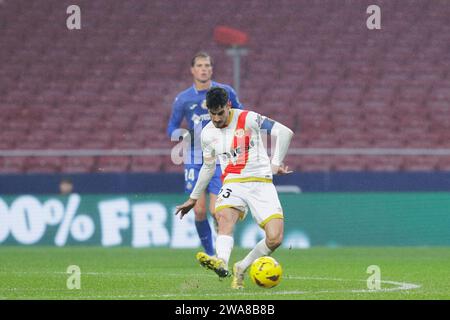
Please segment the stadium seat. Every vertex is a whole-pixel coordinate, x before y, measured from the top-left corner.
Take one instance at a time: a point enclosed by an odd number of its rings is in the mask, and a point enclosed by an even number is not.
[[[131,163],[130,172],[159,172],[163,163],[163,161],[162,157],[156,156],[134,156]]]
[[[31,173],[55,173],[60,171],[61,163],[62,162],[61,158],[57,157],[29,157],[26,162],[25,167],[26,172]]]
[[[3,174],[9,174],[24,173],[25,163],[27,159],[26,157],[1,157],[0,164],[0,173]]]
[[[334,163],[333,168],[333,170],[338,171],[361,171],[365,170],[365,163],[362,157],[357,155],[355,156],[334,156],[332,162]]]
[[[440,171],[450,171],[450,156],[440,156],[438,160],[437,169]]]
[[[367,169],[370,171],[384,171],[388,172],[395,171],[399,171],[403,169],[403,158],[400,156],[370,156],[372,157],[367,157],[366,161],[367,165]]]
[[[299,157],[300,161],[297,163],[296,169],[301,171],[302,172],[310,172],[327,171],[331,171],[332,167],[332,161],[331,157],[325,155],[323,156],[303,156]]]
[[[412,156],[406,158],[404,163],[405,169],[405,170],[412,171],[432,171],[437,170],[438,166],[438,161],[440,160],[436,157],[432,156]]]
[[[81,157],[74,156],[70,157],[66,157],[62,162],[61,166],[61,170],[62,172],[71,173],[89,173],[95,171],[95,158],[93,157]]]
[[[184,167],[181,163],[180,165],[176,164],[173,163],[169,156],[165,156],[163,157],[162,158],[162,166],[166,172],[179,173],[185,172],[184,171]]]
[[[110,172],[127,172],[129,168],[130,164],[130,157],[124,156],[102,156],[98,158],[95,169],[95,172],[103,173]]]
[[[215,80],[232,83],[231,60],[220,45],[204,40],[211,39],[211,26],[219,23],[213,15],[203,15],[191,23],[190,17],[197,16],[199,10],[218,10],[227,22],[250,34],[249,54],[242,59],[240,98],[245,107],[272,117],[288,125],[297,133],[292,146],[320,148],[418,148],[447,146],[450,139],[445,132],[450,131],[450,85],[447,37],[448,4],[437,1],[425,4],[419,0],[401,10],[401,15],[393,15],[386,32],[370,32],[348,23],[350,18],[360,14],[362,5],[346,6],[344,10],[332,1],[310,3],[306,0],[283,0],[282,5],[268,1],[250,1],[244,5],[237,1],[213,4],[205,0],[169,4],[163,1],[134,1],[115,4],[109,1],[93,1],[82,4],[90,32],[69,34],[54,27],[60,5],[57,0],[48,0],[39,5],[22,0],[3,2],[0,18],[4,23],[1,31],[2,47],[0,54],[0,150],[124,149],[150,149],[167,148],[172,145],[165,135],[166,126],[174,96],[190,85],[189,60],[193,47],[210,51],[215,60]],[[111,170],[145,170],[181,170],[162,159],[160,168],[156,163],[134,162],[132,158],[127,166],[123,159],[114,164],[102,159]],[[342,164],[333,167],[333,157],[326,163],[306,160],[310,169],[341,170]],[[395,168],[409,170],[407,165],[375,162],[375,168]],[[420,16],[427,22],[416,27],[406,18]],[[383,3],[383,12],[397,12],[395,3]],[[63,160],[61,170],[77,170],[77,164],[69,165]],[[7,165],[8,170],[29,170],[20,165]],[[79,170],[94,170],[92,164],[80,164]],[[57,169],[58,165],[44,164],[43,170]],[[323,19],[323,12],[333,12],[327,19]],[[33,162],[34,170],[39,170],[39,162]],[[442,168],[441,162],[437,162],[432,168]]]

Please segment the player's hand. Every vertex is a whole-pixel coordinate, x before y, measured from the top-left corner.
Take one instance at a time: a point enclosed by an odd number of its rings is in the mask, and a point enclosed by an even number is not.
[[[181,205],[177,206],[176,205],[176,210],[175,215],[176,215],[180,212],[181,212],[180,219],[181,220],[184,216],[186,214],[195,206],[197,200],[189,198],[186,202]]]
[[[283,165],[283,164],[279,166],[275,165],[272,164],[272,173],[278,175],[283,175],[292,173],[294,171],[289,171],[288,168],[288,166]]]

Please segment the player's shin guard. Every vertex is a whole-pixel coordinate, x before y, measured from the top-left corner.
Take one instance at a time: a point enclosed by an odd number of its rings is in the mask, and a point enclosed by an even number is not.
[[[240,269],[245,270],[258,258],[264,256],[270,255],[273,251],[269,248],[268,248],[266,243],[266,239],[265,238],[258,242],[257,244],[247,255],[245,258],[237,263]]]
[[[217,258],[218,258],[224,261],[226,268],[228,268],[228,264],[232,249],[233,249],[234,241],[233,237],[226,235],[218,235],[216,240],[216,244]]]
[[[195,225],[202,245],[204,247],[205,251],[208,255],[212,256],[215,254],[214,250],[212,234],[208,219],[204,219],[206,220],[199,221],[195,221]]]

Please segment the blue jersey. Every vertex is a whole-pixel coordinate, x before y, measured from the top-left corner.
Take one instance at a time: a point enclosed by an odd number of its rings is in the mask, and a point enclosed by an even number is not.
[[[172,107],[172,112],[168,124],[167,133],[171,138],[174,131],[179,128],[184,118],[187,122],[187,129],[193,132],[194,138],[193,143],[188,153],[185,158],[185,163],[196,164],[202,164],[202,152],[200,142],[200,134],[203,127],[211,120],[206,105],[206,94],[208,90],[196,90],[195,85],[194,85],[180,93],[176,97]],[[234,90],[231,86],[212,81],[212,87],[223,87],[228,93],[232,108],[242,109],[243,108]]]

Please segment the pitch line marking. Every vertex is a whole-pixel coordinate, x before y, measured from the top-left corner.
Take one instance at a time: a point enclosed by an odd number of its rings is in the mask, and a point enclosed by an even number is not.
[[[381,289],[358,289],[336,290],[303,291],[298,290],[284,291],[258,292],[248,292],[212,293],[201,293],[202,296],[216,297],[221,296],[254,296],[255,294],[262,295],[302,295],[311,294],[334,293],[343,293],[347,292],[354,293],[370,293],[387,292],[411,290],[417,289],[421,287],[421,285],[410,283],[387,280],[380,280],[381,283],[390,284],[398,287]],[[166,294],[156,294],[141,294],[119,295],[82,296],[76,297],[78,299],[96,299],[109,298],[113,299],[134,298],[142,298],[159,297],[163,298],[178,297],[188,297],[195,296],[195,293],[189,294],[170,293]],[[288,279],[303,280],[337,281],[349,282],[350,281],[365,282],[367,280],[318,277],[289,276]],[[34,289],[6,288],[2,290],[9,291],[64,291],[57,289]],[[133,275],[142,275],[145,273],[114,273],[90,272],[91,275]],[[165,276],[179,276],[179,274],[168,274]],[[38,273],[36,272],[22,272],[25,273]],[[52,272],[59,274],[62,272]],[[16,274],[21,272],[12,272]],[[216,276],[210,275],[211,278]],[[138,290],[142,292],[145,290]]]

